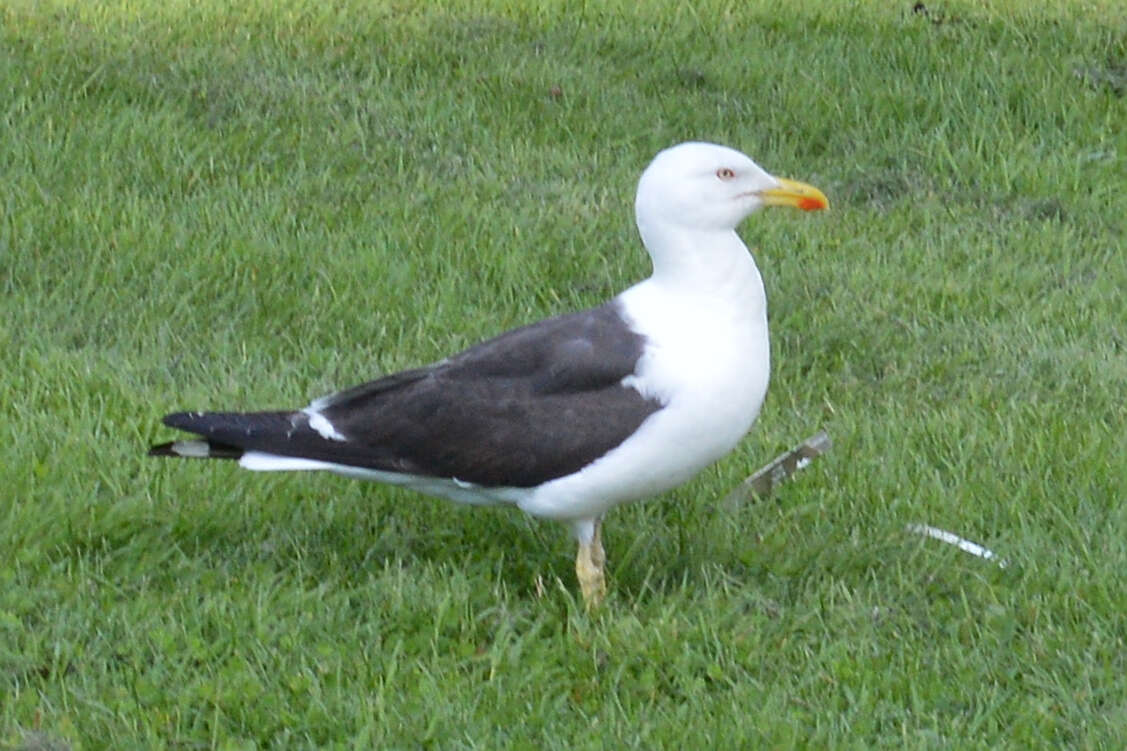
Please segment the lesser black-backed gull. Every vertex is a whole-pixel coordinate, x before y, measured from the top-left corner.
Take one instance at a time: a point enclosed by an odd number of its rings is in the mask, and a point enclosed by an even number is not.
[[[604,552],[599,531],[603,515],[618,504],[651,496],[681,484],[732,449],[756,420],[768,386],[769,350],[766,298],[758,267],[735,229],[744,218],[762,206],[789,206],[811,211],[827,207],[825,195],[809,185],[771,176],[738,150],[694,141],[661,151],[641,176],[635,202],[637,227],[653,262],[653,275],[599,307],[538,322],[503,334],[432,365],[398,373],[313,401],[305,409],[251,412],[180,412],[164,417],[165,424],[203,437],[155,445],[151,455],[233,459],[246,469],[267,471],[322,470],[397,485],[468,504],[513,504],[532,515],[569,523],[578,541],[576,571],[586,605],[597,605],[605,595]]]

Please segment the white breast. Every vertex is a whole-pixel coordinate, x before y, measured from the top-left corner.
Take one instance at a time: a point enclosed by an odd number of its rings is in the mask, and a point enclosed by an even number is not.
[[[652,278],[624,292],[619,298],[632,327],[648,340],[636,373],[623,382],[666,405],[651,416],[623,444],[575,474],[544,485],[521,502],[521,507],[532,514],[562,519],[591,518],[616,505],[658,493],[681,484],[732,449],[756,420],[765,395],[769,376],[769,346],[765,299],[761,278],[749,255],[746,263],[722,282],[713,281],[705,294],[695,294],[692,289],[670,289]]]

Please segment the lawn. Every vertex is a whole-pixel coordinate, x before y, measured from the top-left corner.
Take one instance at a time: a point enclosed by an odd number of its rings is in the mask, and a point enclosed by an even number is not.
[[[824,2],[580,3],[315,1],[9,0],[0,15],[0,749],[595,748],[1120,749],[1127,734],[1127,301],[1127,12],[1121,2]],[[657,150],[686,139],[734,145],[776,173],[815,184],[831,198],[829,213],[762,212],[741,228],[767,280],[774,378],[760,421],[735,452],[680,490],[613,512],[606,526],[612,592],[600,612],[585,614],[573,577],[574,545],[564,528],[503,509],[469,510],[406,492],[331,476],[251,474],[229,464],[148,460],[147,445],[171,437],[159,418],[172,409],[286,407],[393,370],[426,363],[515,325],[599,303],[649,272],[631,217],[635,180]],[[768,499],[723,505],[727,491],[775,455],[824,427],[835,447]],[[906,529],[929,523],[984,544],[1005,559],[1005,568]]]

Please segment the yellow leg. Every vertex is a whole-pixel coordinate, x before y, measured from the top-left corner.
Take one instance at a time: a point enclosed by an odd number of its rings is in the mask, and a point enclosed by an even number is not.
[[[588,610],[593,610],[600,605],[606,594],[605,569],[605,553],[601,540],[601,520],[595,522],[593,537],[589,543],[580,542],[576,559],[576,571],[585,605]]]

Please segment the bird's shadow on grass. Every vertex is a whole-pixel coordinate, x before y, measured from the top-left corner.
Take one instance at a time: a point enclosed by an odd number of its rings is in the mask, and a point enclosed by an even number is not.
[[[374,573],[390,567],[439,569],[455,567],[480,580],[482,590],[502,589],[512,598],[532,602],[562,588],[578,596],[574,570],[575,543],[565,525],[532,518],[513,508],[468,508],[411,493],[352,483],[340,478],[308,485],[281,478],[242,477],[227,486],[225,474],[189,487],[195,498],[184,499],[173,489],[101,509],[92,525],[59,533],[67,556],[115,561],[175,579],[177,569],[201,567],[238,574],[241,569],[267,567],[284,576],[297,576],[314,586],[337,580],[345,586],[362,586]],[[616,598],[630,603],[696,586],[718,568],[734,577],[745,577],[758,551],[738,537],[746,519],[733,519],[713,510],[687,507],[683,499],[666,498],[613,510],[604,525],[611,590]]]
[[[181,514],[171,532],[172,541],[193,555],[234,567],[267,563],[281,573],[296,572],[312,584],[336,580],[350,586],[363,584],[376,572],[389,568],[462,568],[481,578],[483,590],[499,584],[518,598],[540,596],[558,580],[570,583],[573,574],[574,545],[567,530],[559,525],[530,519],[519,511],[503,507],[471,508],[409,492],[333,478],[320,490],[294,489],[280,482],[277,489],[286,491],[273,498],[269,488],[250,492],[240,514],[219,503],[219,514]]]

